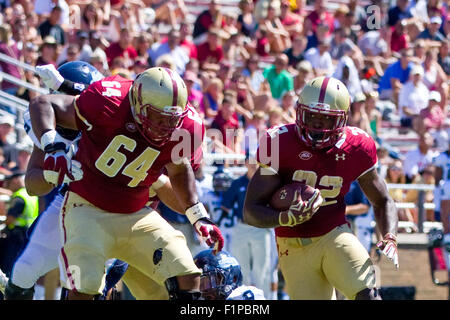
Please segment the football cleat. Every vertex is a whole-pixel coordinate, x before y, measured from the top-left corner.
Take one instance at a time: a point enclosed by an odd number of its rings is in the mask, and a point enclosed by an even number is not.
[[[174,130],[180,127],[184,118],[187,114],[188,93],[186,85],[179,75],[169,69],[160,67],[153,67],[138,75],[129,91],[129,97],[133,116],[139,130],[149,143],[155,146],[161,146],[168,142]]]
[[[309,146],[316,149],[320,149],[332,146],[337,142],[341,135],[346,124],[350,105],[350,96],[346,87],[340,80],[330,77],[321,76],[313,79],[307,83],[301,92],[298,98],[296,110],[296,119],[297,131],[301,139]]]

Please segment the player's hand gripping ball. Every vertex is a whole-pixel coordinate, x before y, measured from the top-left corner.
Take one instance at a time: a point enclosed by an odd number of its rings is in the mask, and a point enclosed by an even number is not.
[[[312,216],[316,213],[323,201],[323,199],[320,194],[320,190],[314,188],[302,183],[294,182],[279,188],[272,196],[269,205],[274,209],[280,211],[279,218],[279,222],[281,226],[294,226],[305,222],[312,218]]]

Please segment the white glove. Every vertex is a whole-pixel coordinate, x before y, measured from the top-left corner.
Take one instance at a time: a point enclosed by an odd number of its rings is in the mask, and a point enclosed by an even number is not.
[[[56,91],[60,88],[61,85],[64,81],[64,79],[61,75],[56,69],[53,64],[47,64],[49,65],[36,66],[36,72],[42,80],[47,87]]]
[[[67,183],[69,183],[80,180],[83,178],[83,172],[81,167],[81,163],[75,160],[71,160],[71,164],[70,169],[73,179],[72,179],[65,174],[63,179],[62,184]],[[47,182],[55,185],[59,185],[59,179],[60,173],[55,171],[49,170],[44,170],[43,173],[44,174],[44,178]]]
[[[376,245],[389,260],[393,261],[395,267],[398,269],[399,267],[398,257],[397,240],[396,236],[390,233],[387,233],[383,238],[383,240],[379,241]]]

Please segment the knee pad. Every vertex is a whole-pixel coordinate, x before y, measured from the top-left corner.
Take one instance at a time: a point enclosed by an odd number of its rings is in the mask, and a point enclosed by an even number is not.
[[[180,290],[179,287],[178,282],[176,277],[171,277],[165,281],[165,285],[169,295],[169,300],[174,300],[189,301],[200,300],[201,294],[201,292],[197,290]]]
[[[30,288],[26,289],[24,289],[15,285],[11,282],[10,278],[5,289],[5,300],[33,300],[34,292],[34,286]]]

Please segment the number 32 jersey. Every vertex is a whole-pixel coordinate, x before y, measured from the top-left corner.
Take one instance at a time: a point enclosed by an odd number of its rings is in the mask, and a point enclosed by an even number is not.
[[[194,170],[198,167],[202,158],[202,152],[201,145],[205,130],[201,120],[196,111],[188,105],[188,115],[184,119],[182,125],[173,136],[174,140],[167,143],[161,147],[151,146],[138,130],[132,114],[128,93],[133,81],[117,76],[105,78],[92,84],[75,99],[75,106],[77,126],[82,132],[81,138],[78,145],[78,150],[74,158],[81,163],[84,175],[82,180],[71,183],[70,190],[81,196],[97,207],[106,211],[116,213],[133,213],[143,208],[149,200],[149,188],[157,179],[164,170],[165,165],[184,157],[190,159]]]
[[[275,232],[278,237],[315,237],[323,235],[340,225],[346,223],[344,196],[348,191],[352,182],[367,172],[376,167],[377,162],[376,147],[372,138],[364,131],[355,127],[345,127],[343,136],[333,147],[323,150],[315,150],[309,147],[299,138],[295,123],[269,129],[260,142],[257,158],[262,167],[269,167],[279,175],[284,185],[295,181],[302,182],[319,189],[324,200],[323,204],[311,219],[304,223],[293,227],[275,227]],[[278,162],[276,158],[278,154]]]

